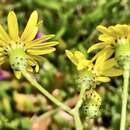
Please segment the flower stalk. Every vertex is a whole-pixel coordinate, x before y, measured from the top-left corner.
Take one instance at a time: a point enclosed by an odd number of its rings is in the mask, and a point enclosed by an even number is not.
[[[123,87],[122,100],[122,106],[121,117],[120,126],[120,130],[127,130],[125,129],[126,125],[126,118],[127,106],[128,92],[129,78],[129,73],[130,67],[129,62],[125,62],[124,67],[124,71],[123,75],[124,81]]]
[[[83,101],[83,97],[86,89],[85,87],[81,87],[83,88],[81,89],[79,99],[75,107],[72,109],[65,105],[61,102],[58,100],[53,96],[38,83],[37,82],[26,70],[22,70],[22,73],[25,78],[34,86],[43,94],[50,100],[54,103],[59,107],[67,112],[71,115],[72,115],[75,121],[75,124],[76,130],[83,130],[83,126],[81,121],[79,113],[79,109],[81,106]]]
[[[43,94],[50,100],[54,103],[59,107],[66,111],[67,112],[72,115],[71,108],[69,108],[69,107],[65,105],[61,102],[58,100],[53,96],[39,84],[26,70],[22,70],[22,73],[25,78],[34,86]]]
[[[83,130],[83,126],[80,118],[79,111],[80,108],[83,102],[83,98],[86,90],[86,87],[82,87],[80,91],[79,99],[76,105],[72,110],[72,114],[73,112],[75,122],[76,130]]]
[[[83,126],[79,115],[79,111],[75,111],[74,114],[75,126],[76,130],[83,130]]]

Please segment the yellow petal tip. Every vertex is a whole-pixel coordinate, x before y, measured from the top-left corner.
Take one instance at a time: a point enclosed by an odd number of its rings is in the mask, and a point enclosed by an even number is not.
[[[14,73],[17,79],[20,79],[22,77],[22,73],[19,71],[15,71]]]
[[[68,50],[65,50],[66,55],[72,54],[72,52]]]
[[[38,14],[37,10],[35,10],[31,13],[37,15],[38,15]]]

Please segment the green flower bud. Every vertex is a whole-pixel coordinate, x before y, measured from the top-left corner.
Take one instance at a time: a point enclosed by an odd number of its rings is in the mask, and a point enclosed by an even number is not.
[[[81,107],[80,110],[81,115],[86,116],[84,117],[92,118],[98,116],[100,113],[101,99],[100,95],[95,91],[93,90],[88,90],[86,93],[84,99],[83,97],[83,102]]]
[[[87,104],[87,103],[82,105],[80,109],[81,116],[82,115],[86,117],[91,118],[97,117],[100,113],[100,107],[95,104],[94,104],[90,102]]]

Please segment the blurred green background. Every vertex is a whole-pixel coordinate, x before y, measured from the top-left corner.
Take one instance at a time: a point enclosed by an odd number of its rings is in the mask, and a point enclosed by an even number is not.
[[[60,43],[55,53],[45,56],[48,59],[41,63],[40,68],[40,72],[35,75],[38,81],[43,84],[46,89],[54,95],[61,101],[68,101],[71,107],[76,100],[77,91],[75,87],[74,76],[75,78],[75,69],[71,62],[66,58],[65,53],[65,49],[73,49],[79,50],[85,54],[88,58],[87,50],[91,45],[97,42],[98,33],[96,30],[96,25],[102,24],[107,26],[112,25],[119,23],[130,24],[130,0],[0,0],[0,23],[7,28],[6,24],[7,16],[9,11],[14,10],[17,15],[21,31],[22,32],[32,11],[37,10],[39,14],[39,19],[44,21],[40,26],[39,31],[45,34],[55,34],[57,39]],[[36,90],[23,78],[19,81],[15,78],[10,67],[7,65],[3,65],[5,66],[1,66],[0,75],[0,130],[68,130],[74,130],[74,126],[70,122],[74,121],[67,115],[63,111],[54,113],[49,117],[44,119],[40,116],[48,111],[55,109],[56,106],[49,101]],[[103,103],[101,109],[101,115],[95,119],[88,121],[89,125],[88,130],[118,130],[119,128],[120,115],[121,97],[121,90],[122,78],[121,77],[114,79],[108,84],[102,84],[97,86],[97,90],[101,95],[103,99]],[[130,125],[130,103],[128,102],[127,126],[128,128]],[[84,121],[84,126],[86,125],[86,121]],[[130,102],[130,96],[129,99]]]

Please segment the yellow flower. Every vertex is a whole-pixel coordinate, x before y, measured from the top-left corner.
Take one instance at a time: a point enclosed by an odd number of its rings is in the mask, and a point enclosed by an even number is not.
[[[44,35],[41,37],[37,39],[35,39],[35,37],[38,31],[38,15],[37,11],[33,11],[23,32],[21,36],[19,34],[19,30],[17,18],[14,12],[12,11],[10,12],[9,12],[7,20],[8,26],[8,33],[6,32],[2,26],[1,24],[0,27],[0,64],[3,64],[6,60],[10,62],[11,66],[13,69],[17,78],[19,78],[21,77],[21,73],[20,71],[24,68],[28,69],[27,70],[32,72],[33,71],[32,67],[35,67],[35,71],[37,71],[39,70],[38,61],[42,58],[41,55],[47,54],[52,52],[56,50],[55,49],[53,46],[57,45],[59,43],[55,41],[47,41],[54,37],[54,35]]]
[[[95,78],[96,82],[109,82],[110,80],[110,78],[108,77],[118,76],[122,74],[122,70],[117,68],[116,67],[117,63],[115,59],[116,58],[110,58],[110,54],[109,57],[106,52],[103,53],[99,55],[96,59],[95,63],[93,63],[93,60],[87,60],[83,54],[81,52],[77,51],[73,52],[73,53],[70,51],[66,50],[66,54],[68,58],[72,61],[72,63],[76,65],[78,71],[82,72],[86,72],[84,71],[87,70],[93,75],[94,75],[94,80]]]
[[[86,68],[91,69],[93,65],[91,61],[86,59],[85,56],[79,51],[75,51],[74,53],[70,52],[72,51],[66,50],[66,54],[68,58],[72,61],[72,63],[76,65],[78,71],[79,69],[79,71],[82,70]]]
[[[95,55],[95,56],[93,60],[94,60],[101,54],[107,51],[107,54],[112,55],[116,50],[118,45],[123,44],[129,43],[130,41],[130,26],[128,25],[122,24],[124,25],[118,24],[114,26],[110,26],[107,28],[101,25],[97,26],[97,30],[102,33],[99,37],[100,42],[91,46],[88,50],[89,53],[97,49],[101,50]]]
[[[123,73],[122,69],[119,69],[115,66],[117,66],[117,60],[116,62],[115,58],[110,58],[110,54],[109,57],[105,51],[104,53],[103,53],[97,57],[97,58],[94,65],[93,70],[92,72],[96,75],[95,76],[96,81],[103,82],[109,82],[110,80],[109,76],[110,77],[113,77],[122,75],[122,71]]]

